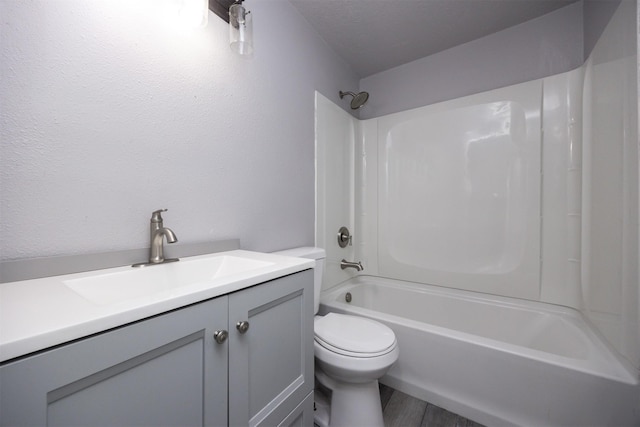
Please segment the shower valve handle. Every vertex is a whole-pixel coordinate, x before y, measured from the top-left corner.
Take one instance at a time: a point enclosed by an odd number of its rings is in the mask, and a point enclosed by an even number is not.
[[[339,246],[344,249],[347,245],[352,246],[352,236],[349,231],[348,228],[343,226],[339,230],[337,238]]]

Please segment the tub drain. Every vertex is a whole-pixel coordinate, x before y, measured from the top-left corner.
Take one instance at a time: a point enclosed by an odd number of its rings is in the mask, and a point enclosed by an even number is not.
[[[348,304],[349,303],[352,301],[352,296],[350,292],[347,292],[345,295],[345,300]]]

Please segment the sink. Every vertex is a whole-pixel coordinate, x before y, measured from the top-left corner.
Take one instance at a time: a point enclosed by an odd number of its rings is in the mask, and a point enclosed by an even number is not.
[[[133,299],[160,294],[178,294],[186,287],[232,277],[239,276],[243,273],[274,265],[270,262],[232,255],[220,255],[194,259],[184,259],[178,262],[164,264],[138,269],[133,268],[122,271],[99,274],[95,274],[77,279],[65,280],[64,285],[80,296],[97,305],[109,305]]]
[[[179,262],[167,263],[141,268],[133,268],[129,265],[4,283],[0,283],[0,363],[54,346],[204,301],[229,294],[315,267],[313,260],[275,254],[255,252],[241,249],[232,249],[227,251],[182,257]]]

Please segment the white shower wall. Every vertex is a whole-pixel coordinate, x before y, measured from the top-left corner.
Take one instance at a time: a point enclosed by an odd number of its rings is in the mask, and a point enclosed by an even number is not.
[[[378,275],[457,288],[532,299],[539,298],[540,209],[541,97],[543,82],[539,80],[377,118],[377,146],[369,149],[371,165],[378,164],[377,182],[368,182],[370,204],[365,209],[378,214],[377,257]],[[365,134],[364,143],[369,143]]]
[[[358,176],[365,175],[360,216],[366,230],[362,237],[371,243],[359,245],[370,274],[463,289],[548,302],[580,308],[580,225],[581,175],[580,146],[582,69],[571,72],[362,122],[363,136],[359,141],[365,154]]]
[[[355,257],[363,262],[366,274],[575,306],[580,306],[578,277],[566,280],[574,269],[569,251],[579,247],[580,232],[569,228],[573,207],[581,205],[579,181],[569,181],[569,136],[580,123],[580,105],[581,70],[565,74],[364,121],[354,119],[321,95],[316,93],[316,164],[317,194],[316,243],[327,250],[328,279],[324,287],[331,287],[348,278],[350,273],[335,273],[340,259]],[[335,236],[340,225],[346,225],[354,231],[354,247],[338,248]],[[542,130],[546,135],[543,148]]]
[[[318,92],[315,92],[315,126],[316,202],[315,245],[326,249],[325,276],[324,284],[334,285],[354,276],[354,270],[340,270],[340,261],[343,257],[352,262],[355,250],[353,244],[341,249],[338,245],[337,238],[339,229],[344,226],[354,233],[355,227],[354,213],[355,181],[354,171],[355,157],[355,134],[358,121]],[[356,242],[361,240],[360,234],[356,232]]]
[[[637,5],[636,1],[623,1],[598,41],[585,65],[584,102],[583,209],[582,246],[582,290],[585,312],[604,334],[608,340],[639,368],[640,356],[638,304],[639,297],[638,256],[638,188],[639,184],[638,163],[638,65],[637,49],[638,25]]]
[[[553,303],[578,308],[592,321],[611,344],[635,367],[640,367],[638,305],[638,190],[636,2],[623,1],[584,66],[564,74],[359,122],[324,98],[316,103],[318,117],[333,111],[333,121],[316,130],[317,182],[319,192],[316,242],[327,249],[328,271],[327,289],[355,273],[338,270],[340,258],[361,260],[367,274]],[[338,247],[335,238],[338,223],[348,223],[354,232],[354,246],[345,250]],[[353,198],[338,179],[341,175],[352,181]],[[346,153],[354,156],[355,163],[343,163]]]

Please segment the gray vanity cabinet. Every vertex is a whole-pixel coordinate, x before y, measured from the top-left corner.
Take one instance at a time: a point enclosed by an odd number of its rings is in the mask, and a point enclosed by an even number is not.
[[[2,425],[56,426],[181,425],[226,424],[227,396],[227,369],[228,353],[226,347],[216,345],[213,336],[216,326],[224,328],[228,322],[226,296],[148,319],[90,337],[13,362],[0,367],[0,418]]]
[[[0,365],[0,425],[100,426],[313,425],[313,294],[311,269],[131,324]],[[215,332],[228,330],[228,338],[219,343],[214,339]],[[242,334],[235,324],[248,321],[249,328]]]
[[[230,339],[229,344],[229,374],[230,378],[229,391],[229,425],[234,426],[275,426],[290,413],[312,392],[314,379],[313,368],[313,280],[312,270],[275,281],[268,286],[257,286],[229,296]],[[313,426],[313,402],[311,397],[306,403],[304,415],[310,417],[304,425]],[[238,322],[248,321],[249,329],[242,335],[238,330]],[[302,274],[308,286],[301,286],[297,277]],[[235,405],[234,402],[246,402],[248,405]]]

